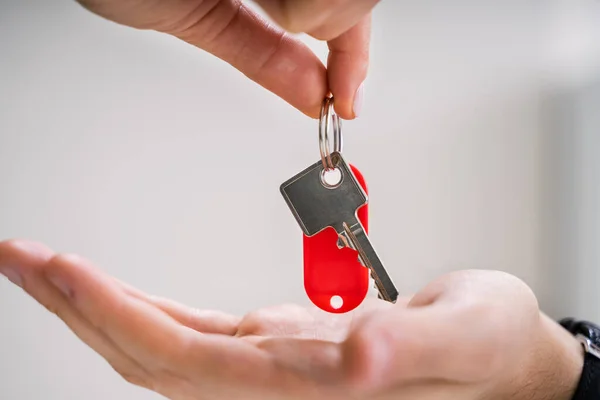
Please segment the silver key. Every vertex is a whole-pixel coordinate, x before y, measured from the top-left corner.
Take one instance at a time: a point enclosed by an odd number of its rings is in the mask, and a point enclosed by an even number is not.
[[[374,249],[357,216],[357,210],[368,202],[368,198],[339,152],[332,152],[330,156],[334,166],[341,174],[341,180],[333,186],[325,181],[325,164],[320,160],[282,184],[280,190],[288,205],[305,235],[311,237],[329,227],[335,228],[342,243],[346,246],[356,250],[363,264],[370,269],[373,278],[379,292],[379,297],[387,301],[395,303],[398,296],[397,290]]]

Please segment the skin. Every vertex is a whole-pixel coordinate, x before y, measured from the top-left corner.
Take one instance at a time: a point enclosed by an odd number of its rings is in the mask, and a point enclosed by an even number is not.
[[[322,101],[329,92],[335,97],[335,109],[339,116],[345,119],[352,119],[358,116],[362,103],[361,86],[366,77],[368,66],[371,19],[370,12],[378,0],[260,0],[256,1],[279,26],[275,26],[258,15],[239,0],[78,0],[82,5],[91,11],[117,23],[140,29],[154,30],[175,36],[226,61],[251,79],[280,97],[310,117],[318,118]],[[327,41],[329,55],[326,68],[316,55],[301,41],[288,35],[288,33],[306,33],[318,39]]]
[[[108,362],[128,382],[150,389],[174,400],[221,399],[242,400],[297,399],[492,400],[496,399],[531,400],[569,400],[573,395],[583,363],[583,352],[577,341],[558,325],[540,312],[535,296],[523,282],[505,273],[490,271],[460,271],[439,278],[411,297],[392,305],[378,300],[365,303],[358,311],[340,316],[292,305],[276,306],[255,311],[241,318],[216,311],[198,311],[165,299],[150,296],[107,275],[80,256],[57,254],[38,242],[14,241],[0,242],[0,272],[66,323],[75,334]]]

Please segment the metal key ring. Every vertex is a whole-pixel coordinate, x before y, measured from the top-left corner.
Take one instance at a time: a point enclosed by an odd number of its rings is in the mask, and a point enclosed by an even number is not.
[[[340,119],[334,111],[334,102],[333,97],[326,97],[322,104],[319,122],[319,146],[322,164],[325,170],[332,170],[336,168],[332,161],[329,143],[329,129],[331,124],[333,132],[333,152],[342,153],[342,128]]]

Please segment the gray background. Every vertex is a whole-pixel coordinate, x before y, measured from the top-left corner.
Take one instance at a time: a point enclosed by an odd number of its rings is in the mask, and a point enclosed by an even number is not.
[[[307,303],[302,286],[301,233],[278,191],[279,184],[318,158],[316,124],[224,63],[168,36],[121,27],[96,17],[68,0],[0,0],[0,239],[23,237],[43,241],[59,251],[77,252],[92,259],[106,271],[149,292],[193,305],[241,314],[258,307],[284,302]],[[404,1],[384,0],[375,10],[371,72],[366,85],[365,107],[359,120],[345,124],[345,155],[367,175],[371,194],[371,237],[402,293],[412,293],[443,272],[466,268],[501,269],[521,277],[536,290],[544,310],[554,316],[575,315],[600,321],[600,245],[600,1]],[[100,358],[76,339],[61,322],[5,280],[0,280],[0,398],[5,399],[151,399],[159,397],[124,383]],[[325,45],[306,39],[320,56],[325,57]]]

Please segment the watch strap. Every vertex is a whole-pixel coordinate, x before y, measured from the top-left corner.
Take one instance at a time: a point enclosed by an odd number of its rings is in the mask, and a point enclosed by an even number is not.
[[[581,376],[576,390],[572,400],[600,400],[600,327],[587,321],[578,321],[572,318],[567,318],[560,321],[560,324],[572,334],[581,342],[585,352],[584,364]]]

